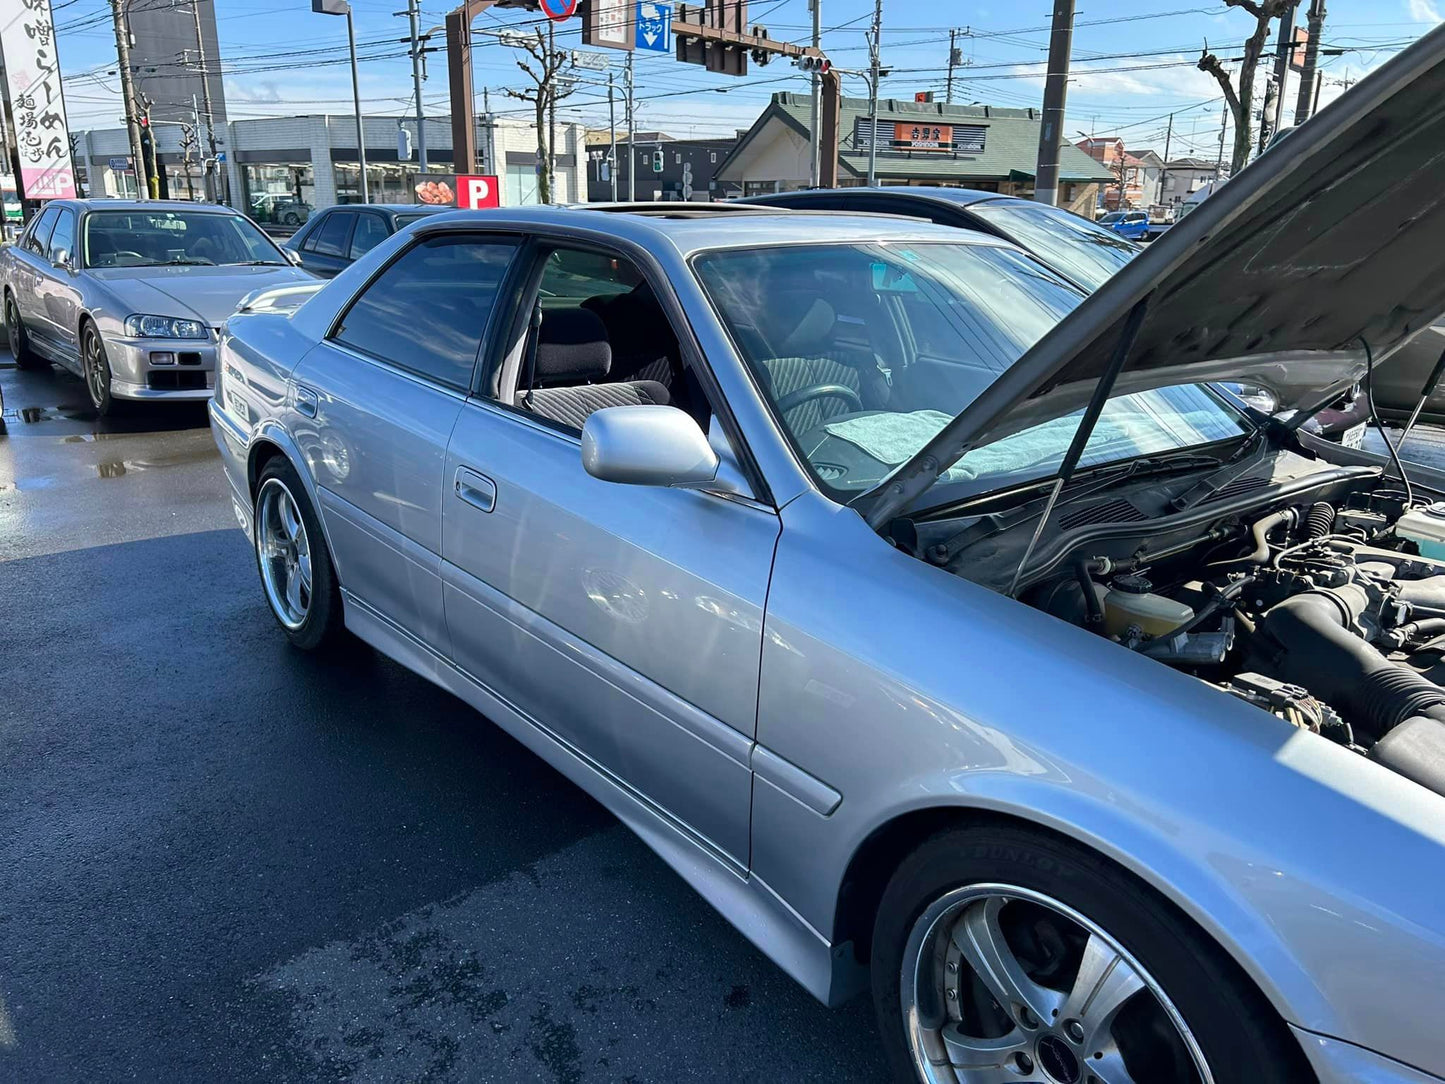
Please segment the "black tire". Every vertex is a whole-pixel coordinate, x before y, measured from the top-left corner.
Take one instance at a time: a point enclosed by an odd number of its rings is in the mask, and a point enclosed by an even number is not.
[[[322,529],[299,475],[289,461],[278,455],[265,465],[258,480],[256,499],[253,509],[253,529],[260,538],[260,500],[268,482],[274,479],[284,486],[294,502],[307,534],[311,566],[311,591],[305,617],[298,628],[289,627],[271,601],[263,583],[263,594],[274,617],[293,646],[304,651],[318,651],[332,646],[344,637],[343,606],[339,584]],[[258,575],[262,575],[260,546],[252,547],[257,561]]]
[[[26,370],[41,370],[49,367],[50,363],[34,352],[29,343],[28,334],[20,317],[14,297],[7,290],[4,300],[4,319],[11,352],[17,367]]]
[[[103,340],[94,324],[87,321],[81,327],[81,354],[83,378],[88,396],[97,415],[101,417],[112,416],[119,411],[121,401],[114,397],[111,389],[112,375]]]
[[[873,1001],[894,1079],[914,1084],[923,1079],[912,1059],[901,1003],[901,977],[905,952],[916,922],[933,903],[955,889],[975,885],[1005,885],[1037,892],[1064,904],[1105,931],[1157,981],[1194,1036],[1217,1084],[1298,1084],[1315,1079],[1295,1041],[1271,1007],[1238,967],[1171,905],[1138,880],[1092,852],[1042,832],[1003,824],[946,831],[928,840],[904,860],[885,889],[876,918],[871,955]],[[1164,1075],[1152,1075],[1151,1082],[1172,1084]],[[1085,1061],[1081,1079],[1089,1079]]]

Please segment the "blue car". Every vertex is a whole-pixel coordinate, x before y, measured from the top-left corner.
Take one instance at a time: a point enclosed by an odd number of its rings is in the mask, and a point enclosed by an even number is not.
[[[1137,241],[1143,241],[1148,235],[1149,225],[1147,213],[1142,211],[1114,211],[1103,216],[1098,223],[1126,238]]]

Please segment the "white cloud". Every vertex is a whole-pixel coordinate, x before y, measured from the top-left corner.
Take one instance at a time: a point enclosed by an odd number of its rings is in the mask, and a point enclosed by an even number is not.
[[[1406,5],[1411,18],[1418,22],[1439,23],[1445,20],[1438,10],[1430,0],[1409,0]]]

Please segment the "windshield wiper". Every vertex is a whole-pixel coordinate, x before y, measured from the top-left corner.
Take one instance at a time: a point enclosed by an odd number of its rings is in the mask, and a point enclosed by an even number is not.
[[[1170,508],[1176,512],[1182,512],[1201,503],[1254,467],[1255,461],[1250,455],[1263,439],[1267,428],[1261,425],[1252,430],[1230,456],[1223,460],[1218,470],[1201,479],[1193,486],[1170,501]]]
[[[264,260],[250,260],[248,261],[239,261],[234,265],[243,266],[287,266],[286,261]]]
[[[214,262],[204,258],[195,258],[184,256],[177,256],[166,261],[166,265],[197,265],[214,266]]]

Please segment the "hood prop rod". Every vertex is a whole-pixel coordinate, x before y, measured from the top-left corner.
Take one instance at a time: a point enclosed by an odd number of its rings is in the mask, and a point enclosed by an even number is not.
[[[1145,295],[1130,309],[1107,367],[1099,380],[1058,470],[1054,485],[1040,515],[1029,543],[1016,567],[1007,593],[1009,597],[1015,597],[1024,570],[1041,537],[1044,528],[1064,487],[1074,472],[1124,365],[1142,324],[1150,295]]]
[[[1442,376],[1445,372],[1445,350],[1442,350],[1441,356],[1425,382],[1420,397],[1406,423],[1399,439],[1396,443],[1396,453],[1401,449],[1418,419],[1429,398],[1440,382]]]

